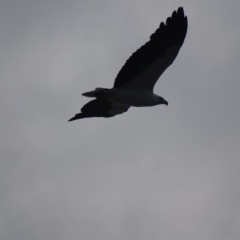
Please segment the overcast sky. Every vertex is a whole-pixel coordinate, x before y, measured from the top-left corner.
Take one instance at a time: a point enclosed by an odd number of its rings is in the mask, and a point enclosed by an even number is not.
[[[1,113],[0,136],[0,239],[5,240],[191,240],[238,240],[240,236],[240,81],[240,0],[203,0],[199,1],[181,0],[66,0],[5,0],[0,3],[0,108]],[[164,73],[156,85],[155,92],[165,98],[169,103],[168,107],[163,105],[149,108],[131,108],[127,113],[109,119],[99,118],[85,119],[73,122],[66,122],[89,100],[80,95],[97,87],[111,87],[118,72],[129,56],[149,39],[161,21],[165,21],[179,6],[183,6],[189,21],[189,29],[183,46],[173,65]]]

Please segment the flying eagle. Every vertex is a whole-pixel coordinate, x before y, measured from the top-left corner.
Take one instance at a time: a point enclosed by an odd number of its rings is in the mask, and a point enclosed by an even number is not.
[[[93,91],[92,91],[81,94],[86,97],[95,98],[95,99],[89,102],[82,107],[81,112],[77,114],[72,118],[69,121],[85,118],[94,117],[103,117],[108,118],[126,112],[132,106],[136,107],[153,106],[163,104],[168,105],[168,102],[163,98],[153,93],[154,86],[158,79],[162,74],[173,62],[183,44],[187,31],[188,22],[182,7],[179,7],[178,10],[173,12],[171,17],[168,17],[165,24],[162,22],[157,30],[150,37],[149,41],[135,52],[132,55],[126,62],[116,77],[113,88],[109,89],[103,88],[97,88]]]

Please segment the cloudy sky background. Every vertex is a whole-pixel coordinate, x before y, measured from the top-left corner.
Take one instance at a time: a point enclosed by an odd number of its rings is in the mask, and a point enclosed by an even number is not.
[[[105,0],[20,0],[7,0],[0,3],[0,85],[1,130],[0,141],[1,164],[0,171],[0,240],[64,240],[68,239],[129,240],[163,239],[172,240],[238,240],[240,236],[240,115],[239,107],[240,97],[240,29],[239,0],[205,0],[199,1],[181,0],[123,0],[119,1]],[[179,6],[183,6],[189,20],[189,28],[185,42],[175,62],[163,75],[155,88],[155,92],[169,101],[169,107],[159,106],[148,108],[132,108],[125,114],[108,119],[95,118],[72,122],[66,122],[89,100],[80,94],[98,87],[111,87],[117,73],[129,56],[148,40],[151,33]]]

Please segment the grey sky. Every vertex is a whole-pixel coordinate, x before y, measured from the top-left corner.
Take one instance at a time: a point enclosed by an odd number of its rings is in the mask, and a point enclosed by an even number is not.
[[[64,240],[68,239],[129,240],[165,239],[170,240],[238,240],[240,236],[240,114],[239,108],[240,70],[240,29],[239,0],[220,1],[158,0],[123,0],[119,1],[105,0],[65,1],[41,0],[11,0],[1,3],[0,12],[1,51],[0,58],[0,90],[1,124],[0,147],[1,157],[0,180],[0,240]],[[169,102],[169,107],[161,106],[149,108],[132,108],[125,114],[109,119],[86,119],[70,123],[66,122],[89,100],[80,94],[98,87],[111,87],[116,75],[129,56],[149,39],[150,34],[179,6],[183,6],[189,20],[189,30],[184,44],[175,62],[163,75],[155,87],[155,91]]]

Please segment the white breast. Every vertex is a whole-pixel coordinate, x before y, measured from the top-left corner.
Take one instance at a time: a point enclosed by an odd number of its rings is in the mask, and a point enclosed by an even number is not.
[[[154,94],[150,91],[141,91],[132,89],[124,88],[114,88],[113,87],[111,96],[109,96],[109,100],[120,103],[125,104],[131,106],[139,107],[148,106],[153,106],[158,104],[159,103],[158,96]]]

